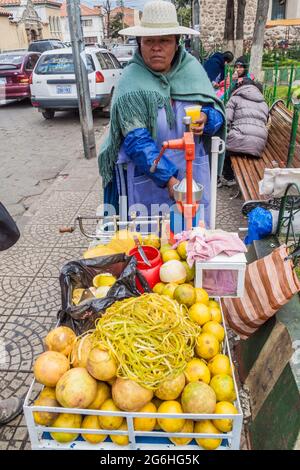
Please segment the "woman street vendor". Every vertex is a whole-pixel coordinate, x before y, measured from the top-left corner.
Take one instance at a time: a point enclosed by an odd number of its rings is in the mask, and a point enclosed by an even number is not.
[[[113,204],[118,214],[119,210],[119,196],[127,195],[128,213],[133,205],[137,204],[146,206],[149,215],[158,215],[153,210],[153,205],[170,208],[174,203],[172,187],[185,176],[185,160],[183,151],[166,150],[154,174],[149,171],[158,154],[162,143],[167,140],[181,138],[185,130],[183,123],[185,112],[184,108],[195,104],[202,105],[201,117],[192,128],[196,138],[196,157],[193,163],[193,178],[205,187],[202,202],[204,206],[206,224],[209,219],[210,187],[210,175],[208,151],[209,136],[217,135],[224,138],[225,121],[223,104],[217,99],[211,84],[201,64],[179,44],[181,34],[199,35],[197,31],[179,25],[175,7],[172,3],[162,0],[156,0],[145,3],[141,26],[130,27],[122,30],[118,33],[125,36],[136,36],[139,47],[123,74],[114,93],[111,109],[111,116],[109,136],[100,150],[98,162],[104,188],[104,204]],[[222,160],[219,165],[219,172],[222,171]]]

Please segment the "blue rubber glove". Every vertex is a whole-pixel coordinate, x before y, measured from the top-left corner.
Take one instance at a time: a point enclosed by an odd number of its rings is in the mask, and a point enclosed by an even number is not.
[[[128,156],[136,166],[141,173],[145,174],[153,180],[158,187],[165,187],[172,176],[177,176],[178,171],[175,165],[164,155],[162,157],[155,172],[151,174],[150,169],[154,161],[158,157],[159,151],[157,145],[146,128],[138,128],[131,131],[125,136],[124,145],[125,151]]]
[[[207,115],[207,120],[206,124],[204,128],[204,134],[206,135],[213,136],[220,129],[224,122],[224,118],[222,114],[211,106],[204,106],[201,111]]]

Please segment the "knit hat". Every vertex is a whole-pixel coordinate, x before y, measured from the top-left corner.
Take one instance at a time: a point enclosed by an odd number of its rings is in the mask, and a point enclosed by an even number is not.
[[[147,36],[180,35],[183,34],[192,35],[201,35],[198,31],[182,26],[180,26],[177,17],[176,7],[171,2],[163,0],[150,0],[145,4],[140,25],[126,28],[119,31],[119,35],[140,37]]]
[[[237,59],[236,60],[234,65],[237,66],[235,65],[240,65],[244,67],[246,70],[248,67],[248,65],[245,57],[243,56],[241,56]]]

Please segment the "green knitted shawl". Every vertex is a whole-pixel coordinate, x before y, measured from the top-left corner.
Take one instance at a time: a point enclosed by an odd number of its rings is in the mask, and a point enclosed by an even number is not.
[[[171,100],[198,102],[204,105],[211,104],[225,116],[223,103],[217,99],[208,77],[201,64],[181,46],[179,46],[175,61],[170,71],[166,74],[155,72],[146,66],[140,54],[136,52],[130,64],[126,67],[115,91],[112,102],[109,134],[100,151],[98,159],[99,168],[104,188],[112,179],[114,167],[124,136],[133,129],[140,128],[147,128],[155,140],[158,112],[158,108],[165,108],[168,123],[171,129],[174,124],[174,115]],[[224,139],[225,125],[219,133],[220,137]]]

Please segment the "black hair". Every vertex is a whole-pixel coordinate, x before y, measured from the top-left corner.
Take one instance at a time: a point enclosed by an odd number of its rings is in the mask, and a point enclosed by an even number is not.
[[[224,61],[230,63],[233,61],[234,57],[233,53],[230,51],[226,51],[223,53]]]
[[[237,83],[237,87],[239,88],[242,86],[248,85],[252,85],[255,86],[263,95],[263,86],[261,82],[255,81],[250,78],[244,77],[241,81]]]

